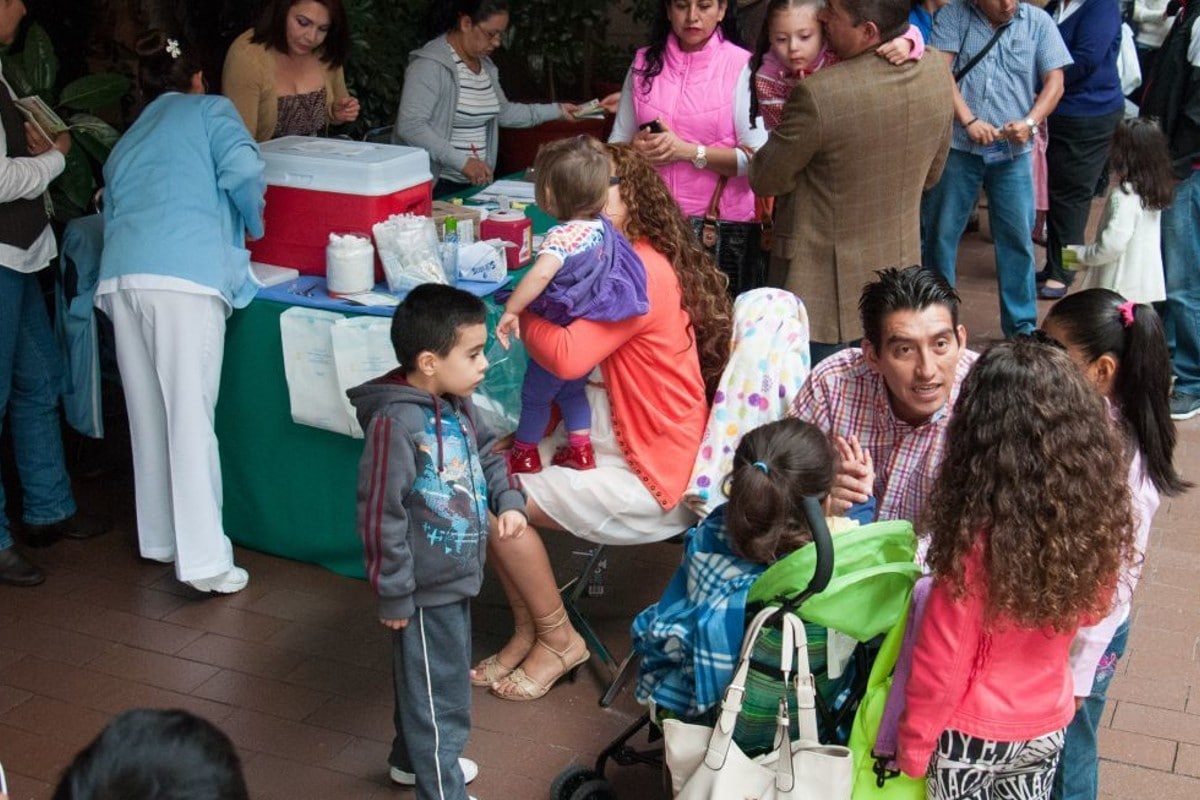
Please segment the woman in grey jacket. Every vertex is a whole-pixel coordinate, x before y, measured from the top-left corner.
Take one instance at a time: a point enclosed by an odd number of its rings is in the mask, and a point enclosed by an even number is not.
[[[497,157],[499,127],[529,127],[551,120],[571,117],[579,108],[573,104],[522,104],[509,102],[500,86],[497,67],[490,58],[508,26],[509,16],[506,0],[457,0],[444,4],[449,16],[446,32],[410,54],[393,139],[394,143],[420,147],[428,151],[435,183],[434,196],[455,192],[473,185],[484,185],[492,181]]]

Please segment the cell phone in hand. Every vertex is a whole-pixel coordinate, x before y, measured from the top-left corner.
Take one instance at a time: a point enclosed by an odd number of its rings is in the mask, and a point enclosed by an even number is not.
[[[657,134],[663,133],[665,130],[661,123],[658,119],[654,119],[639,126],[639,130]]]

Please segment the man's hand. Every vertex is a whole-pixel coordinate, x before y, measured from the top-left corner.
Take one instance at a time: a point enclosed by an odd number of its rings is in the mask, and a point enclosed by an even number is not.
[[[964,127],[971,141],[977,144],[986,146],[991,144],[997,140],[1003,138],[1003,132],[994,126],[980,119],[976,119],[969,125]]]
[[[518,511],[511,509],[500,514],[497,519],[497,534],[499,539],[504,540],[512,538],[518,538],[524,533],[527,526],[527,520],[524,514]]]
[[[852,505],[864,503],[868,500],[873,492],[874,477],[873,462],[869,452],[863,449],[856,436],[844,437],[837,434],[834,438],[834,445],[841,459],[841,464],[830,493],[829,509],[835,515],[843,515]]]
[[[1029,126],[1023,119],[1007,122],[1004,126],[1001,135],[1011,143],[1018,144],[1023,144],[1031,139],[1032,133]]]
[[[380,618],[381,624],[390,629],[396,631],[400,630],[406,627],[408,623],[408,618],[396,619],[390,619]]]

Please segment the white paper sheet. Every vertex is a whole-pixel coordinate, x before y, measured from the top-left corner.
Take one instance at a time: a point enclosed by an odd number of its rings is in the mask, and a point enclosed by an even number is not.
[[[345,319],[340,313],[303,307],[292,307],[280,315],[280,325],[285,372],[293,422],[353,436],[354,421],[347,416],[344,404],[338,396],[340,392],[334,358],[331,330],[338,320]]]
[[[533,182],[502,179],[494,182],[470,198],[472,200],[494,200],[501,196],[507,197],[509,200],[527,203],[535,203],[534,186]]]
[[[294,307],[282,313],[280,320],[286,374],[293,422],[362,439],[363,433],[345,391],[390,371],[398,365],[390,339],[390,319],[371,316],[344,317],[341,313],[303,307]]]
[[[331,334],[338,388],[338,395],[351,426],[350,434],[356,438],[363,438],[364,434],[357,420],[354,409],[346,395],[347,390],[387,373],[398,366],[390,336],[391,320],[387,318],[360,316],[339,319],[332,327]]]

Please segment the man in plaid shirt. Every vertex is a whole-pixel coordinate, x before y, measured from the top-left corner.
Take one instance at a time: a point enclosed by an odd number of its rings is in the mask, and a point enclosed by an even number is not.
[[[949,416],[960,385],[978,355],[966,348],[966,329],[958,323],[959,296],[937,271],[913,265],[903,269],[889,268],[877,272],[878,280],[865,286],[859,304],[864,335],[861,348],[845,349],[816,365],[796,399],[791,413],[865,451],[865,466],[847,462],[837,480],[832,494],[837,514],[852,505],[876,498],[878,519],[904,519],[917,522],[941,461]]]

